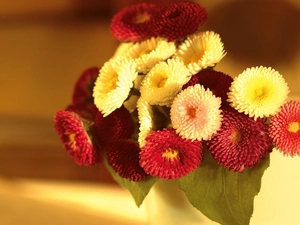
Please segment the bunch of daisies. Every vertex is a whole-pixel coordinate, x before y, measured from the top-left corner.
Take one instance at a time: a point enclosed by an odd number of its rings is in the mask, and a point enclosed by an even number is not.
[[[290,156],[300,155],[300,102],[287,100],[289,89],[282,75],[273,69],[261,66],[247,69],[234,78],[213,68],[226,55],[219,33],[201,30],[201,25],[207,20],[207,13],[205,8],[193,2],[177,2],[166,5],[139,4],[128,7],[116,14],[112,20],[110,28],[113,36],[121,42],[112,58],[100,68],[96,67],[89,68],[82,73],[75,85],[72,102],[65,110],[59,110],[55,116],[55,128],[65,148],[77,164],[91,166],[106,160],[119,176],[134,181],[140,181],[150,176],[167,179],[174,179],[182,177],[201,166],[204,151],[209,151],[218,164],[235,172],[241,172],[246,168],[252,168],[275,148]]]

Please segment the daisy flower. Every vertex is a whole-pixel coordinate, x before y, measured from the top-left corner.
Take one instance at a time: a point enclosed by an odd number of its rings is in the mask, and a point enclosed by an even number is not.
[[[209,140],[213,134],[220,128],[222,119],[220,107],[221,103],[221,99],[217,97],[209,90],[205,90],[205,88],[199,84],[193,85],[195,86],[190,86],[179,93],[174,100],[170,110],[171,120],[172,124],[176,131],[181,137],[193,140]]]
[[[289,92],[289,88],[282,75],[273,69],[261,66],[259,67],[255,67],[249,68],[242,72],[239,76],[235,78],[231,85],[230,90],[228,94],[228,100],[233,108],[240,112],[244,113],[255,119],[259,118],[266,117],[273,115],[279,110],[280,106],[284,104],[287,98]]]
[[[296,155],[300,155],[300,101],[290,101],[282,106],[281,107],[279,112],[272,117],[270,121],[269,132],[274,144],[275,144],[275,148],[286,155],[294,156]]]
[[[142,3],[127,7],[122,10],[113,17],[110,27],[111,32],[115,38],[121,41],[128,41],[137,42],[142,41],[149,38],[153,36],[157,36],[155,29],[157,19],[155,18],[159,17],[158,10],[159,12],[157,5],[153,4],[148,4]]]
[[[57,133],[66,150],[76,163],[80,165],[91,166],[99,163],[103,161],[103,156],[101,151],[97,149],[97,145],[92,143],[92,138],[90,135],[90,128],[88,123],[83,119],[79,117],[76,113],[68,111],[63,110],[59,110],[56,114],[54,118],[54,126]]]
[[[170,57],[175,53],[176,49],[175,43],[173,42],[169,42],[165,39],[160,37],[154,38],[156,37],[151,37],[151,38],[138,43],[136,43],[129,49],[128,50],[127,56],[128,56],[134,59],[137,65],[137,71],[140,73],[147,73],[153,66],[159,62],[164,60]]]
[[[139,130],[138,141],[140,146],[142,147],[145,143],[145,139],[154,129],[154,122],[153,117],[154,119],[154,113],[150,104],[141,97],[137,102],[138,117],[140,125],[139,126]]]
[[[197,141],[193,141],[181,138],[175,131],[175,130],[171,128],[169,129],[164,129],[161,131],[153,131],[146,139],[146,144],[142,148],[140,154],[140,164],[144,169],[146,173],[152,176],[167,179],[174,179],[179,178],[188,174],[199,166],[202,160],[203,156],[202,146],[201,142]]]
[[[147,177],[148,176],[140,165],[139,162],[139,157],[140,149],[138,145],[134,142],[131,140],[123,139],[115,142],[113,142],[106,146],[107,155],[107,159],[110,166],[111,165],[114,170],[122,177],[130,180],[131,181],[139,181]]]
[[[178,40],[184,38],[184,37],[193,33],[197,30],[199,26],[205,22],[207,18],[207,12],[205,8],[196,3],[187,1],[185,2],[172,3],[161,8],[160,13],[161,14],[159,20],[157,20],[157,26],[154,28],[158,30],[158,35],[166,38],[170,41]]]
[[[212,70],[203,70],[205,71],[201,71],[196,74],[192,76],[188,83],[183,86],[183,90],[190,86],[192,86],[196,84],[200,84],[204,86],[204,88],[208,89],[213,92],[214,95],[221,98],[222,102],[221,105],[221,109],[225,108],[229,106],[229,104],[227,101],[227,94],[231,85],[233,78],[230,76],[224,73],[218,71]]]
[[[134,44],[134,42],[121,42],[116,49],[112,57],[113,58],[115,58],[119,56],[123,56],[127,54],[127,52]]]
[[[94,104],[93,91],[94,84],[98,76],[99,72],[99,68],[97,67],[90,67],[83,71],[82,73],[77,80],[75,84],[73,93],[72,98],[72,104],[68,106],[67,110],[74,111],[80,115],[81,116],[88,119],[93,119],[98,110],[97,109]]]
[[[218,132],[212,136],[211,140],[207,143],[209,151],[210,151],[214,159],[217,160],[218,164],[222,165],[230,170],[242,172],[246,168],[250,168],[256,165],[261,160],[265,158],[265,154],[272,151],[271,139],[268,135],[268,127],[265,123],[264,119],[257,119],[256,121],[252,118],[242,113],[239,113],[233,109],[229,111],[224,111],[222,125]]]
[[[155,105],[166,106],[170,106],[174,98],[179,91],[181,91],[183,85],[188,82],[189,78],[188,71],[182,62],[178,60],[170,59],[165,62],[161,62],[155,65],[149,72],[145,77],[143,81],[140,89],[141,95],[150,104]]]
[[[191,74],[195,74],[199,72],[199,71],[208,67],[214,67],[225,55],[223,44],[219,35],[211,31],[201,32],[199,31],[187,37],[187,39],[179,46],[179,48],[173,57],[182,60],[189,70]]]
[[[128,96],[130,91],[133,86],[133,81],[137,75],[136,69],[136,65],[133,60],[125,57],[117,57],[106,62],[101,69],[93,90],[93,95],[95,104],[99,110],[103,113],[104,117],[108,115],[116,109],[122,106],[123,102]]]
[[[134,131],[134,126],[133,121],[131,115],[127,109],[123,106],[121,106],[106,117],[103,117],[103,115],[99,110],[95,118],[94,124],[94,128],[97,135],[96,137],[100,139],[103,143],[107,143],[116,141],[120,139],[129,139],[132,135]]]

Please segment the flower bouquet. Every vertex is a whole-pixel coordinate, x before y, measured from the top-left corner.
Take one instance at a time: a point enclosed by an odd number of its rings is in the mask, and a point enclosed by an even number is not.
[[[226,55],[220,35],[212,31],[203,31],[200,26],[207,20],[207,12],[203,6],[193,2],[187,1],[161,5],[143,3],[124,8],[113,17],[110,29],[114,37],[121,42],[114,55],[101,68],[93,67],[86,69],[76,82],[71,103],[66,109],[57,111],[54,121],[55,128],[65,148],[77,164],[88,166],[92,166],[103,162],[116,181],[131,193],[137,205],[140,206],[154,184],[160,179],[175,180],[191,204],[212,220],[224,225],[242,225],[249,224],[253,210],[253,200],[260,190],[262,176],[269,165],[269,154],[274,150],[290,156],[300,155],[300,101],[287,101],[289,89],[282,75],[273,69],[262,66],[258,66],[246,69],[234,78],[227,74],[215,69],[216,64]]]

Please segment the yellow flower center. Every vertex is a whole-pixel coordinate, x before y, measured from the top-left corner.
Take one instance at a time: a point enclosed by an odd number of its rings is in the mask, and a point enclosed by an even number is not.
[[[292,122],[288,124],[288,131],[294,133],[295,133],[299,132],[300,128],[300,123],[298,122]]]
[[[230,135],[229,137],[232,142],[237,143],[242,139],[242,135],[240,131],[236,130],[234,130]]]
[[[162,155],[163,157],[168,159],[172,161],[178,158],[179,156],[179,151],[171,148],[167,148],[163,153]]]
[[[203,56],[204,52],[202,49],[201,51],[195,52],[190,59],[190,63],[198,62]]]
[[[139,24],[139,23],[143,23],[149,20],[150,18],[150,16],[146,13],[141,14],[143,13],[139,14],[138,13],[134,19],[134,23]]]
[[[159,82],[158,86],[159,88],[164,87],[165,83],[166,83],[167,79],[163,79]]]
[[[65,135],[68,135],[69,141],[69,145],[71,149],[75,149],[76,142],[75,139],[75,134],[73,133],[69,134],[71,133],[65,133]]]
[[[107,88],[108,92],[112,91],[112,90],[116,89],[117,85],[118,77],[116,73],[111,80],[107,83]]]
[[[139,55],[139,57],[140,59],[143,55],[148,54],[153,50],[147,49],[143,50]]]

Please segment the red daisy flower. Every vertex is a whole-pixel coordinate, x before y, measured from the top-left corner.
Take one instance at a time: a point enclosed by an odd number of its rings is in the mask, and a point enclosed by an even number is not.
[[[300,156],[300,101],[290,101],[281,107],[279,112],[272,117],[270,121],[269,134],[273,141],[276,147],[275,148],[287,155],[293,156],[298,155]]]
[[[89,135],[89,127],[85,120],[79,117],[76,113],[68,111],[63,110],[59,110],[56,114],[54,118],[54,125],[55,129],[59,136],[65,148],[69,154],[74,160],[77,164],[81,165],[90,166],[100,163],[103,159],[103,155],[101,151],[94,145],[90,136]]]
[[[94,117],[98,110],[94,104],[93,91],[94,84],[99,74],[99,68],[97,67],[90,67],[84,71],[76,81],[72,97],[72,105],[67,108],[67,110],[76,111],[79,113],[81,113],[80,116],[86,117],[90,117],[94,118]]]
[[[234,79],[230,76],[222,72],[211,70],[204,70],[192,76],[188,83],[183,86],[183,89],[185,89],[189,86],[194,86],[195,84],[199,84],[203,85],[207,90],[207,88],[211,91],[212,91],[215,96],[220,97],[222,101],[221,105],[221,109],[223,109],[229,107],[229,102],[227,102],[227,98],[228,98],[227,94],[229,91],[229,89],[233,80]]]
[[[132,117],[129,111],[123,106],[120,107],[104,118],[103,115],[99,110],[95,118],[94,125],[95,130],[97,136],[96,137],[106,144],[107,143],[116,141],[120,139],[128,139],[133,135],[134,129],[134,125]]]
[[[107,158],[108,162],[119,175],[120,176],[124,178],[128,179],[132,181],[139,181],[147,177],[148,176],[140,165],[139,162],[139,155],[140,149],[138,145],[134,142],[131,140],[127,139],[124,139],[111,143],[106,146],[107,154]]]
[[[198,28],[201,25],[206,21],[207,17],[207,12],[205,8],[198,4],[194,2],[189,2],[187,1],[185,2],[172,3],[161,8],[161,18],[158,20],[156,28],[158,35],[166,38],[170,41],[181,39],[188,35],[193,34]]]
[[[159,16],[158,11],[158,6],[154,4],[141,3],[127,7],[122,10],[113,17],[110,27],[111,32],[115,38],[121,41],[126,41],[139,42],[141,41],[157,35],[154,28],[156,21]]]
[[[213,135],[211,140],[207,144],[212,155],[217,162],[230,170],[242,172],[246,168],[250,168],[256,165],[260,160],[264,159],[265,154],[272,151],[272,143],[270,138],[268,135],[268,127],[264,120],[259,118],[255,122],[255,120],[242,113],[237,113],[239,112],[231,110],[229,111],[224,111],[222,125],[219,131]]]
[[[172,127],[169,129],[164,129],[161,131],[153,131],[146,139],[146,144],[142,148],[140,155],[140,165],[143,167],[147,174],[157,177],[168,179],[173,179],[182,177],[194,170],[199,166],[201,162],[203,157],[202,144],[198,140],[193,141],[186,139],[181,138],[175,131]]]

